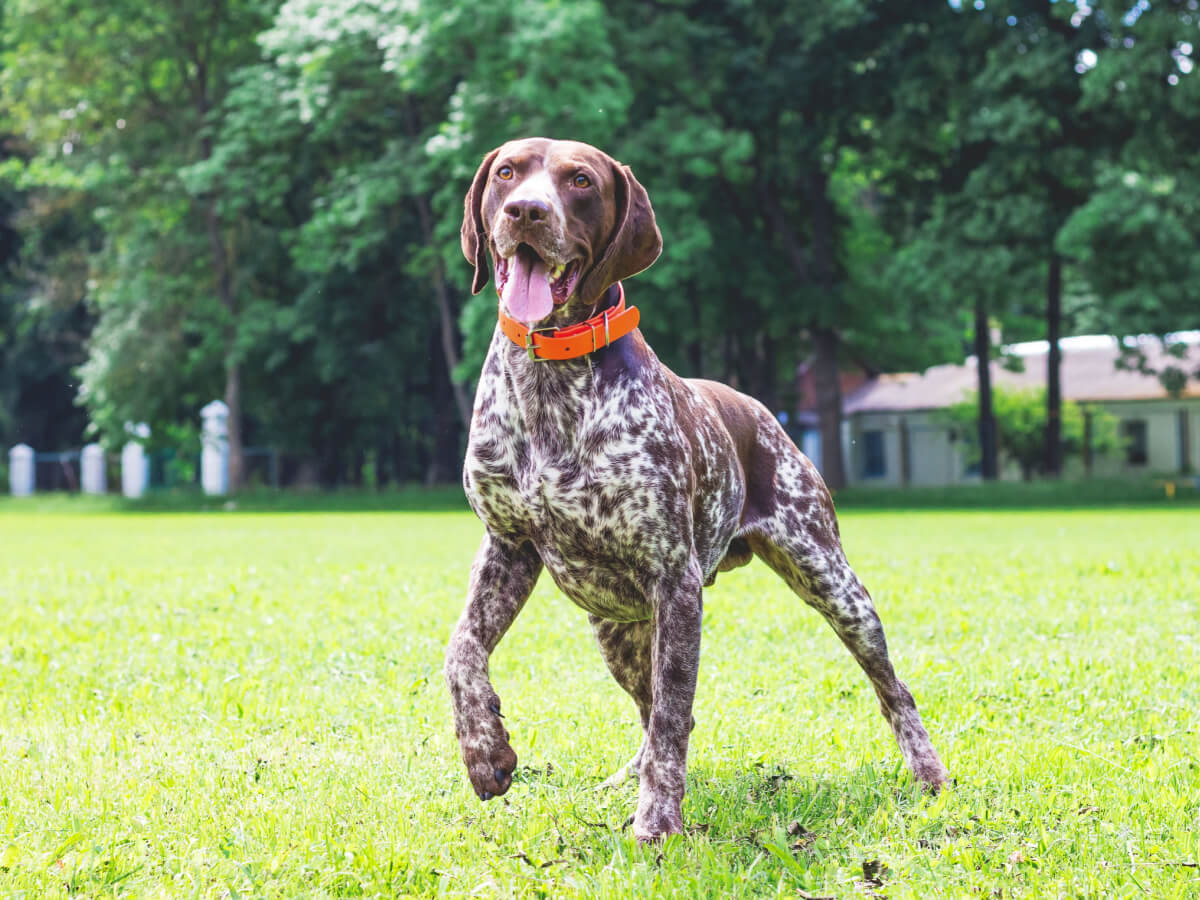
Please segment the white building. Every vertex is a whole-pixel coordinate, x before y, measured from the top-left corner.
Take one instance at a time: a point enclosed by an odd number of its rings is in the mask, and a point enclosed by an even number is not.
[[[938,411],[964,400],[977,389],[976,362],[972,356],[963,364],[939,365],[918,374],[879,375],[846,395],[844,402],[843,447],[849,483],[876,485],[942,485],[979,480],[978,471],[971,464],[964,436],[939,420]],[[1061,376],[1063,398],[1103,410],[1116,418],[1124,446],[1093,459],[1091,473],[1099,477],[1200,472],[1200,383],[1191,377],[1179,397],[1170,397],[1156,376],[1115,368],[1119,352],[1117,339],[1105,336],[1063,338]],[[1007,347],[1005,352],[1023,360],[1024,371],[1014,373],[995,360],[990,367],[993,385],[1011,389],[1045,387],[1048,343],[1041,341]],[[1173,363],[1192,373],[1200,368],[1200,331],[1173,336],[1189,346],[1186,360],[1168,358],[1157,340],[1147,339],[1140,345],[1152,367]],[[1065,477],[1085,476],[1084,460],[1073,458],[1066,461]],[[1001,460],[1001,479],[1019,479],[1021,471],[1010,461]]]

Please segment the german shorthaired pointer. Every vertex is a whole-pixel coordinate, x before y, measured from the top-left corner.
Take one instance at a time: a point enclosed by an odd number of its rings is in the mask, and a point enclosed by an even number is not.
[[[908,690],[892,670],[883,629],[867,592],[844,558],[831,498],[817,471],[760,403],[716,382],[679,378],[659,362],[636,328],[637,309],[625,306],[621,281],[652,265],[662,241],[646,191],[627,167],[585,143],[531,138],[505,144],[484,158],[465,201],[461,248],[475,268],[473,291],[477,294],[489,280],[488,253],[494,258],[500,317],[478,386],[464,472],[465,494],[487,528],[471,571],[466,607],[449,642],[445,666],[459,742],[472,786],[483,801],[507,792],[517,763],[488,674],[489,656],[521,610],[544,566],[560,589],[589,615],[604,661],[638,708],[645,737],[638,753],[610,782],[633,774],[641,780],[633,831],[643,842],[681,832],[685,769],[700,648],[703,587],[757,555],[828,621],[871,681],[904,757],[915,777],[936,791],[947,778]]]

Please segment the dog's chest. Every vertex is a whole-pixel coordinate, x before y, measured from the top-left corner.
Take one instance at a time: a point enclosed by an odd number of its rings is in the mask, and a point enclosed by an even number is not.
[[[532,541],[554,581],[572,600],[590,612],[608,618],[630,620],[645,618],[649,612],[638,574],[649,574],[686,548],[667,523],[682,522],[679,510],[663,509],[684,490],[685,462],[655,451],[655,447],[672,445],[668,432],[674,428],[655,393],[620,386],[598,394],[580,384],[576,393],[548,406],[522,403],[516,392],[530,387],[500,378],[482,381],[463,480],[470,502],[490,530],[517,542]]]

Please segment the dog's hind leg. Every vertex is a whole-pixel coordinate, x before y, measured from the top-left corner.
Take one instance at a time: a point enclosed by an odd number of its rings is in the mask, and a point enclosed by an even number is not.
[[[839,537],[832,500],[809,463],[794,450],[795,457],[780,464],[781,476],[799,462],[804,477],[789,488],[786,477],[779,479],[771,513],[756,522],[749,537],[752,548],[800,596],[824,616],[870,680],[906,762],[915,777],[936,792],[949,776],[933,747],[908,687],[897,677],[889,657],[884,631],[868,592],[846,561]]]
[[[637,777],[645,748],[646,736],[649,726],[652,701],[652,660],[654,629],[652,620],[637,622],[616,622],[589,615],[590,621],[603,658],[616,681],[632,698],[637,707],[643,731],[643,741],[635,756],[604,782],[602,787],[615,787],[630,778]]]

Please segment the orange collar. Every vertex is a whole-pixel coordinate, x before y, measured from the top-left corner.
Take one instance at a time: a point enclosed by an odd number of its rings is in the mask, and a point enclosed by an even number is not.
[[[527,350],[531,360],[539,361],[572,359],[586,355],[611,344],[637,328],[640,317],[637,307],[626,307],[623,286],[618,281],[619,301],[615,306],[580,323],[561,329],[530,329],[506,314],[501,307],[498,312],[500,328],[514,344]]]

